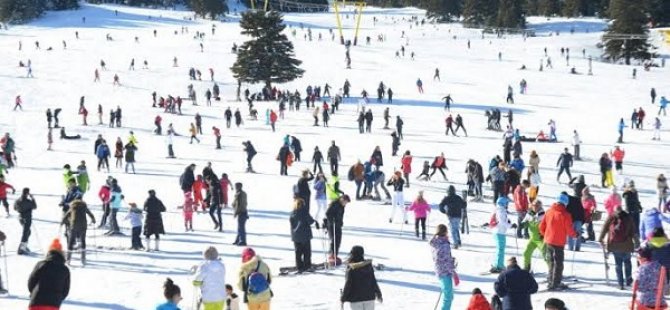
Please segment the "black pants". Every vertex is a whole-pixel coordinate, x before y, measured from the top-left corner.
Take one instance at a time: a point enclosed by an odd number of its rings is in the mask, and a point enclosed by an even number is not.
[[[141,225],[136,227],[132,227],[131,246],[134,249],[138,249],[143,248],[142,242],[140,237],[142,229]]]
[[[216,139],[216,149],[221,149],[221,136],[217,136]]]
[[[168,157],[175,157],[172,144],[169,144],[168,147]]]
[[[110,207],[109,203],[103,203],[102,207],[103,209],[103,213],[102,218],[100,224],[101,227],[106,225],[107,219],[110,213]]]
[[[295,251],[296,267],[299,271],[303,271],[311,268],[312,263],[311,262],[311,242],[294,242]]]
[[[67,250],[72,251],[77,240],[78,238],[80,241],[80,245],[79,249],[83,252],[84,249],[85,251],[86,245],[86,230],[84,229],[85,230],[70,229],[70,231],[68,237],[68,241]]]
[[[452,126],[447,126],[445,134],[448,135],[450,131],[451,131],[453,135],[456,135]]]
[[[361,187],[363,183],[363,181],[361,180],[355,180],[356,188],[356,198],[358,201],[361,197],[360,192]],[[365,195],[365,191],[364,189],[364,193]]]
[[[548,261],[548,280],[547,282],[549,287],[555,287],[562,283],[562,275],[564,267],[564,246],[555,246],[547,244],[546,248]]]
[[[342,227],[338,225],[333,225],[333,224],[329,222],[328,224],[328,228],[327,228],[330,241],[329,254],[332,256],[337,257],[341,243],[342,235]]]
[[[336,159],[332,159],[331,158],[330,163],[331,174],[336,174],[338,171],[338,161]]]
[[[495,205],[498,199],[501,195],[505,195],[503,194],[504,186],[504,181],[494,181],[493,186],[493,204]]]
[[[222,215],[221,213],[222,209],[219,203],[214,205],[210,205],[209,208],[209,214],[212,220],[218,228],[221,232],[222,230]],[[215,214],[216,212],[217,216],[215,218]]]
[[[574,145],[574,158],[577,160],[581,159],[580,158],[580,145],[578,144],[576,145]]]
[[[557,179],[560,179],[560,177],[564,171],[568,176],[570,181],[572,179],[570,171],[570,167],[566,166],[561,166],[559,169],[558,176],[557,174]]]
[[[429,177],[432,178],[433,175],[439,170],[441,174],[442,174],[445,179],[447,178],[445,172],[444,172],[442,167],[433,167],[433,170]]]
[[[235,241],[236,244],[241,245],[246,245],[246,221],[249,219],[247,211],[243,213],[237,215],[237,233]]]
[[[396,131],[397,131],[398,137],[399,139],[403,140],[403,136],[402,129],[401,127],[398,127]]]
[[[415,218],[415,232],[417,237],[419,237],[419,226],[421,226],[423,239],[424,237],[425,239],[426,229],[426,218],[424,217],[422,218]]]
[[[601,185],[604,189],[606,186],[606,178],[607,180],[606,172],[601,171]]]
[[[318,162],[314,162],[313,174],[314,173],[316,173],[317,169],[318,166],[319,173],[323,173],[322,166],[321,167],[321,163],[320,161]]]
[[[20,224],[21,224],[23,228],[22,232],[21,241],[23,243],[28,243],[29,237],[31,234],[31,228],[32,220],[31,216],[23,217],[23,215],[20,219]]]
[[[109,219],[110,221],[110,231],[117,232],[119,232],[119,228],[117,218],[117,214],[118,210],[113,208],[111,208],[111,211]]]
[[[467,132],[464,126],[460,124],[457,124],[457,126],[455,130],[455,132],[459,132],[457,131],[462,128],[466,136],[467,136]]]
[[[288,175],[287,172],[287,163],[283,161],[281,162],[280,163],[280,175]]]
[[[300,155],[301,151],[294,151],[295,161],[300,161],[301,159]]]
[[[109,170],[109,166],[108,157],[101,157],[103,158],[98,158],[98,162],[97,169],[99,170],[102,168],[107,168],[108,172]]]

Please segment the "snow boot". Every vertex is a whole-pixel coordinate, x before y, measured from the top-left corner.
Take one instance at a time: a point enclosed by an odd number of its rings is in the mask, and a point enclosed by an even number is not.
[[[86,264],[86,252],[84,249],[81,255],[81,260],[82,266],[85,266]]]
[[[71,260],[72,252],[70,251],[68,251],[66,255],[66,264],[69,266],[71,262]]]
[[[152,239],[147,238],[146,243],[147,243],[146,252],[150,252],[151,247],[150,246],[150,240]]]
[[[155,251],[158,252],[159,250],[159,241],[157,238],[155,241]]]
[[[17,254],[20,255],[26,255],[30,254],[30,251],[27,246],[27,243],[22,243],[24,242],[20,243],[19,247],[17,251]]]

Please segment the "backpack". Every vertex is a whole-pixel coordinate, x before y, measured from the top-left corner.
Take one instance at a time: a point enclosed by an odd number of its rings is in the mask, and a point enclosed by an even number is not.
[[[265,275],[258,271],[262,262],[258,261],[258,265],[254,272],[249,275],[247,279],[248,287],[248,292],[254,294],[259,294],[269,289],[269,284]]]
[[[627,239],[631,239],[626,236],[627,229],[627,225],[626,221],[622,218],[616,218],[609,224],[609,243],[618,243],[627,241]]]
[[[354,166],[351,166],[351,167],[348,172],[348,179],[349,181],[353,181],[354,179]]]

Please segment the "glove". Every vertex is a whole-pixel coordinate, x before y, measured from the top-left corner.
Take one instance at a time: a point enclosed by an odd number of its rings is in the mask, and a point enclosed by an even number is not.
[[[454,286],[458,286],[460,283],[460,279],[457,273],[455,271],[453,274],[453,280]]]

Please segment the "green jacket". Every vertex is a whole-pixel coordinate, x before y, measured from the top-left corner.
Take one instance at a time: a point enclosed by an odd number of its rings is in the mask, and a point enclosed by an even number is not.
[[[232,206],[234,210],[234,215],[236,216],[247,213],[247,197],[246,193],[242,190],[239,190],[241,191],[235,193],[234,200],[232,204]]]
[[[76,176],[74,172],[73,172],[69,169],[64,169],[63,176],[63,177],[64,184],[67,190],[68,186],[68,183],[70,179],[75,179],[75,183],[76,181]]]
[[[529,211],[521,224],[523,228],[528,228],[529,232],[530,241],[542,241],[542,237],[539,230],[539,226],[544,216],[544,210],[540,210],[537,214],[530,210]]]
[[[328,199],[332,201],[338,199],[343,192],[339,189],[339,185],[340,185],[338,176],[331,176],[326,185],[327,195]]]

